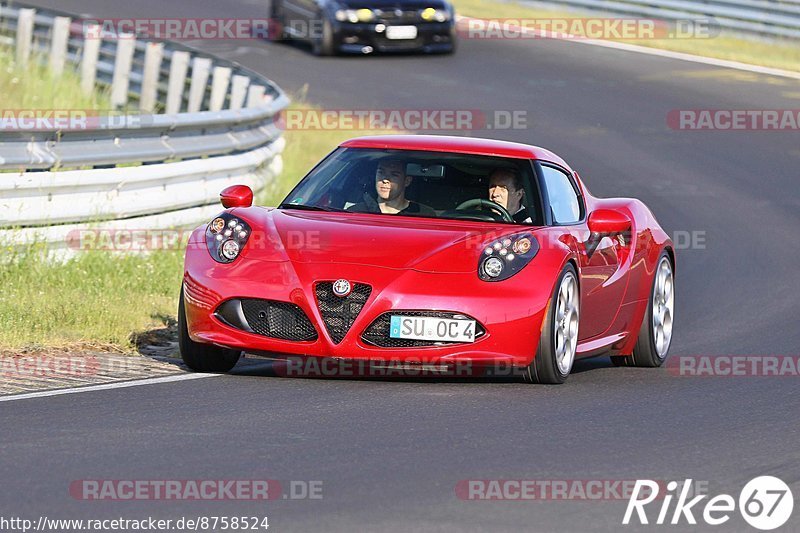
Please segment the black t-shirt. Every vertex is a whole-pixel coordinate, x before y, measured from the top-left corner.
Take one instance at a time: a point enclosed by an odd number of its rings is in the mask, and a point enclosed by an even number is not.
[[[346,209],[346,211],[364,213],[381,213],[377,200],[369,194],[365,193],[361,202],[353,205]],[[436,212],[430,207],[413,201],[409,201],[409,205],[404,209],[396,213],[403,215],[416,215],[430,217],[436,217]]]
[[[532,223],[532,219],[526,207],[521,207],[517,212],[512,215],[513,220],[518,223],[525,223],[529,224]]]

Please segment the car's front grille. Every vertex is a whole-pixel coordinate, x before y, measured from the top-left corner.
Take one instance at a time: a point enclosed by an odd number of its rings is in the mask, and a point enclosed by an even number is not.
[[[403,23],[412,23],[419,22],[422,20],[418,11],[416,10],[402,10],[388,9],[384,10],[376,9],[375,14],[379,22],[392,24]]]
[[[319,309],[327,330],[335,344],[339,344],[342,341],[366,303],[371,293],[371,286],[364,284],[354,283],[349,295],[342,297],[336,296],[333,292],[333,282],[318,282],[315,287],[315,292]]]
[[[258,299],[241,299],[242,311],[249,327],[257,334],[268,337],[285,340],[296,341],[312,341],[318,338],[317,332],[309,319],[300,307],[292,303]]]
[[[472,318],[462,314],[453,312],[393,310],[382,314],[372,322],[370,326],[361,334],[361,339],[368,344],[384,348],[405,348],[439,346],[458,344],[462,343],[407,339],[390,338],[390,320],[392,315],[428,317],[454,319]],[[475,339],[482,337],[486,332],[484,327],[476,321]]]

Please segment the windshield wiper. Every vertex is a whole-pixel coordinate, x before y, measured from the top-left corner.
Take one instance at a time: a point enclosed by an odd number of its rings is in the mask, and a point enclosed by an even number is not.
[[[333,212],[343,211],[343,210],[335,208],[301,204],[283,203],[278,206],[278,209],[292,209],[312,211]]]

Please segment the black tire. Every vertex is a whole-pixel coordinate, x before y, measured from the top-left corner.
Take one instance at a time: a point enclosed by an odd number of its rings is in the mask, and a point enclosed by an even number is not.
[[[196,372],[224,373],[230,371],[237,363],[241,355],[241,351],[217,347],[212,345],[194,342],[189,336],[185,312],[183,287],[181,291],[178,312],[178,323],[179,347],[182,359],[189,368]]]
[[[322,57],[325,56],[333,56],[336,52],[334,41],[333,29],[331,23],[324,14],[319,14],[320,19],[323,21],[322,26],[322,35],[312,37],[312,53],[316,56]]]
[[[279,0],[270,0],[268,9],[269,17],[269,25],[270,23],[268,41],[277,42],[288,40],[289,36],[287,32],[284,31],[284,23],[278,7]]]
[[[571,368],[565,373],[560,370],[556,358],[556,349],[553,324],[556,318],[557,298],[564,278],[568,275],[574,276],[578,292],[580,286],[576,271],[572,265],[568,264],[562,271],[555,285],[550,301],[550,306],[547,312],[536,354],[530,365],[525,369],[524,376],[525,380],[531,383],[544,384],[564,384]],[[578,301],[581,299],[578,293]],[[580,316],[578,306],[578,317]]]
[[[619,367],[624,366],[633,367],[656,368],[662,366],[667,359],[669,346],[663,354],[659,354],[656,346],[653,322],[653,303],[658,275],[658,270],[664,260],[669,263],[670,271],[673,275],[672,280],[674,293],[674,267],[668,253],[664,251],[659,258],[648,301],[647,307],[632,355],[628,356],[611,356],[612,365]]]

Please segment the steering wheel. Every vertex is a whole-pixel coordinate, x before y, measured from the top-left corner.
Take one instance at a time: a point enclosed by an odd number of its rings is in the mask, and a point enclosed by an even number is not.
[[[455,207],[457,211],[464,210],[478,206],[485,207],[501,215],[502,220],[506,222],[514,222],[513,218],[507,210],[502,206],[492,201],[481,198],[474,199],[468,200]]]

